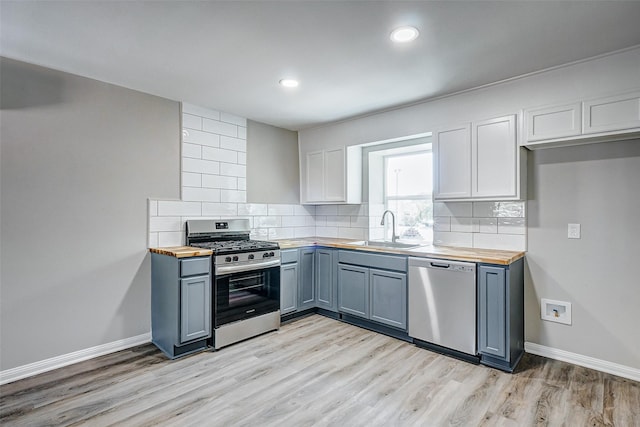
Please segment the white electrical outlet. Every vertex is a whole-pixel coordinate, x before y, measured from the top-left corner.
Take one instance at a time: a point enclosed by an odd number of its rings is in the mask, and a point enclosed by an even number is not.
[[[581,237],[581,225],[579,224],[574,224],[570,223],[569,225],[568,223],[568,238],[573,239],[580,239]]]
[[[561,301],[546,299],[542,298],[541,301],[541,319],[544,320],[571,325],[572,323],[572,318],[571,303]]]

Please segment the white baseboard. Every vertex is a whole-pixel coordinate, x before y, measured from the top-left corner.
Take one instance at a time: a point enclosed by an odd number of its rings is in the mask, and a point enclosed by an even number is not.
[[[10,369],[0,371],[0,385],[22,379],[52,370],[90,359],[107,354],[150,342],[151,340],[151,333],[146,333],[140,335],[85,349],[36,362]]]
[[[640,381],[640,369],[630,367],[603,360],[566,351],[529,342],[525,342],[525,352],[574,364],[596,370],[608,373],[636,381]]]

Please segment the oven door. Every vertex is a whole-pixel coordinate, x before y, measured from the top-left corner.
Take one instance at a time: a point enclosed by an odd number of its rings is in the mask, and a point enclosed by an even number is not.
[[[225,324],[257,316],[279,310],[280,306],[280,266],[268,268],[220,275],[216,274],[215,279],[215,290],[214,295],[215,301],[214,328],[220,327]]]

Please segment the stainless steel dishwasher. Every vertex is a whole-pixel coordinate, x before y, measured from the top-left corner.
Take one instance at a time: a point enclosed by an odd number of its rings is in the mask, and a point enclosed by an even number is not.
[[[472,263],[435,259],[410,257],[408,261],[409,269],[408,335],[427,344],[422,346],[474,361],[477,354],[476,323],[476,265]],[[469,359],[457,351],[475,357]],[[428,346],[433,343],[436,347]],[[416,341],[418,345],[423,344]]]

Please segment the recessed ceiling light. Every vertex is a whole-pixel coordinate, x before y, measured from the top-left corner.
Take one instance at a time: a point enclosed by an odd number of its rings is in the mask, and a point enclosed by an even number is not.
[[[297,80],[293,79],[281,79],[279,82],[279,84],[285,87],[292,88],[298,87],[299,86],[299,82]]]
[[[394,29],[391,33],[390,38],[393,42],[400,43],[405,43],[410,42],[416,39],[419,35],[419,31],[414,27],[408,26],[405,26]]]

